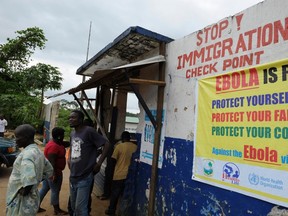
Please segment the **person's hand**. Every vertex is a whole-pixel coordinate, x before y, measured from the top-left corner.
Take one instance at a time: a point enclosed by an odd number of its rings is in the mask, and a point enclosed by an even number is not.
[[[30,192],[33,186],[34,185],[30,185],[28,186],[27,186],[23,188],[23,187],[19,189],[18,193],[23,196],[27,196]]]
[[[99,172],[101,168],[101,164],[97,163],[96,164],[93,169],[93,174],[95,175]]]

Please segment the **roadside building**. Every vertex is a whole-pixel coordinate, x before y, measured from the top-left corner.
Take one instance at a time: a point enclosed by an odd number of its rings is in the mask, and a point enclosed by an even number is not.
[[[133,163],[134,175],[133,189],[130,194],[131,203],[130,208],[134,215],[266,215],[282,211],[278,206],[288,207],[287,187],[288,183],[288,158],[285,144],[288,138],[286,106],[288,102],[287,84],[288,64],[287,54],[288,40],[288,0],[267,0],[234,15],[225,18],[177,40],[148,30],[138,26],[130,27],[78,69],[77,74],[91,77],[89,80],[66,92],[73,95],[79,101],[75,93],[88,89],[95,88],[98,99],[105,95],[103,89],[109,89],[109,96],[110,108],[106,115],[111,117],[111,126],[109,132],[105,126],[105,122],[98,118],[101,107],[101,99],[96,107],[95,118],[98,122],[99,129],[112,140],[118,139],[125,128],[127,93],[132,92],[138,97],[140,112],[136,135],[138,150],[138,159]],[[84,96],[88,105],[90,100]]]

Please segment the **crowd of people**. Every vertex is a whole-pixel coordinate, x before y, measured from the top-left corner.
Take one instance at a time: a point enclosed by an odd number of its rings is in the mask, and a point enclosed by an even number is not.
[[[18,216],[35,215],[46,210],[41,207],[41,203],[49,190],[51,190],[50,203],[54,210],[54,215],[89,216],[91,209],[91,195],[94,183],[94,177],[100,170],[103,162],[112,146],[106,138],[96,131],[92,124],[84,120],[84,115],[80,110],[75,110],[70,113],[68,121],[71,128],[73,129],[70,135],[70,142],[64,141],[64,137],[65,129],[58,127],[53,128],[52,133],[52,139],[45,145],[44,154],[34,142],[35,130],[30,124],[19,125],[15,130],[15,140],[18,147],[23,149],[13,164],[13,168],[8,183],[6,201],[6,216]],[[123,193],[130,163],[132,155],[138,147],[130,141],[130,132],[124,131],[121,137],[121,141],[115,145],[111,158],[113,177],[109,207],[105,212],[106,215],[115,215],[119,198]],[[67,205],[67,211],[61,206],[59,201],[61,188],[63,180],[63,171],[66,166],[66,162],[70,172],[69,181],[70,193]],[[0,115],[0,124],[4,118]],[[40,182],[43,186],[39,189]],[[66,151],[67,146],[69,151]]]

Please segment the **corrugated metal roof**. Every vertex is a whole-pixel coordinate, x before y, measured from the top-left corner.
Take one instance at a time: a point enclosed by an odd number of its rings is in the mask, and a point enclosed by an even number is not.
[[[148,30],[138,26],[134,26],[129,28],[116,38],[113,42],[109,44],[79,68],[76,73],[80,75],[92,76],[96,71],[106,70],[112,68],[117,67],[134,62],[141,56],[159,47],[159,43],[163,42],[168,43],[174,40],[173,39]]]
[[[112,86],[117,84],[121,84],[121,82],[127,82],[126,77],[126,76],[123,72],[119,71],[117,73],[113,73],[114,71],[119,70],[124,68],[139,67],[146,65],[152,64],[165,61],[165,57],[161,55],[159,55],[151,58],[125,65],[120,66],[118,67],[112,68],[105,70],[101,70],[94,73],[90,79],[80,84],[76,87],[69,90],[69,93],[74,93],[79,91],[82,90],[94,88],[100,85]]]
[[[81,83],[77,86],[62,93],[57,94],[50,97],[56,97],[60,95],[68,93],[71,94],[87,89],[95,88],[100,85],[104,85],[112,87],[119,84],[128,83],[127,78],[121,69],[134,67],[140,68],[150,64],[165,61],[165,57],[157,53],[151,54],[152,51],[160,47],[161,42],[168,43],[174,40],[170,38],[151,31],[138,26],[134,26],[129,28],[121,34],[118,37],[90,59],[77,70],[76,74],[80,75],[91,76],[91,78],[85,82]],[[138,58],[141,56],[146,56],[146,58]]]

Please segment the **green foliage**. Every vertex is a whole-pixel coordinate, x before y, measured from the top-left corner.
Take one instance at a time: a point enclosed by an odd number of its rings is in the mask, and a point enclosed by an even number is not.
[[[69,116],[71,112],[71,111],[62,107],[60,107],[57,121],[57,127],[62,127],[65,131],[65,135],[64,140],[69,140],[70,134],[72,130],[72,128],[70,128],[68,120]]]
[[[61,89],[62,84],[61,83],[63,79],[62,76],[61,72],[59,71],[57,67],[54,67],[48,64],[38,63],[38,64],[26,69],[21,73],[22,75],[23,82],[25,86],[26,89],[29,89],[38,95],[37,92],[40,92],[40,94],[45,91],[49,89],[57,90]]]
[[[38,116],[40,117],[44,99],[44,92],[49,89],[58,90],[60,90],[62,85],[61,83],[63,79],[62,76],[61,72],[59,71],[57,67],[54,67],[50,65],[41,63],[38,63],[38,64],[26,69],[21,73],[23,83],[23,87],[24,85],[26,91],[28,90],[36,95],[40,95],[41,97],[41,107],[38,112]]]
[[[27,66],[30,61],[30,58],[34,52],[37,47],[41,50],[45,48],[45,43],[47,40],[45,37],[43,30],[37,27],[32,27],[25,30],[16,31],[17,37],[14,39],[7,38],[8,42],[0,45],[0,72],[9,75],[11,71],[13,72],[21,70],[25,66]]]
[[[40,125],[41,127],[42,122],[37,118],[35,114],[39,108],[40,104],[39,99],[36,97],[29,96],[21,94],[1,94],[0,97],[1,104],[0,109],[0,113],[4,114],[5,117],[8,121],[8,128],[14,128],[21,124],[27,123],[32,124],[35,128],[39,128]]]
[[[45,48],[46,39],[43,30],[37,27],[16,31],[16,37],[13,39],[8,38],[6,44],[0,44],[0,101],[1,99],[0,111],[9,121],[9,127],[14,128],[20,124],[27,123],[31,124],[37,128],[41,128],[42,122],[40,118],[44,96],[44,91],[51,89],[57,90],[61,89],[62,75],[57,67],[40,63],[31,67],[27,67],[34,52],[37,48],[41,50]]]
[[[72,110],[79,109],[79,106],[77,102],[75,101],[68,101],[64,99],[62,99],[60,103],[61,108],[72,111]]]
[[[135,114],[134,113],[126,112],[126,116],[137,117],[139,116],[139,113]]]
[[[36,48],[44,49],[46,40],[43,30],[34,26],[33,28],[28,28],[25,30],[16,31],[17,37],[13,39],[8,38],[6,44],[0,44],[0,93],[5,93],[22,92],[26,92],[25,86],[22,85],[23,83],[21,79],[21,73],[30,61],[30,59]]]

